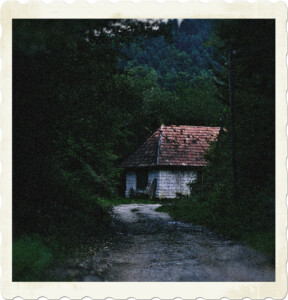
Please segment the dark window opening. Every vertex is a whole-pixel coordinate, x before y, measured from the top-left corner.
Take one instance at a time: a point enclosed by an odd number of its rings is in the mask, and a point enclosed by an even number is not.
[[[148,182],[148,171],[146,170],[138,170],[136,173],[137,182],[136,185],[137,189],[141,190],[145,190],[147,186]]]

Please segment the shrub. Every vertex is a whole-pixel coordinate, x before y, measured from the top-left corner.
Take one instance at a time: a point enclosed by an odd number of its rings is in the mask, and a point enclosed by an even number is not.
[[[53,262],[53,256],[50,250],[44,244],[38,236],[24,236],[13,242],[13,255],[12,253],[13,261],[13,267],[12,271],[13,277],[13,281],[40,281],[43,276],[44,272],[49,265]]]

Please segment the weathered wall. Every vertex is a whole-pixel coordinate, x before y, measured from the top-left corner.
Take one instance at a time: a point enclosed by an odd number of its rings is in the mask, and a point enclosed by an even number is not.
[[[136,172],[134,171],[130,171],[126,173],[126,184],[125,197],[128,198],[130,197],[130,192],[131,188],[136,192],[137,181],[136,176]],[[148,186],[150,186],[154,178],[158,179],[157,180],[156,197],[159,197],[158,189],[159,175],[159,171],[157,170],[150,170],[148,174]],[[137,192],[146,192],[144,191],[140,190]]]
[[[190,194],[190,189],[188,185],[186,185],[193,181],[197,179],[197,175],[195,171],[173,171],[161,170],[159,175],[158,196],[160,198],[176,198],[176,193],[182,193],[180,194],[186,195]]]
[[[130,191],[131,187],[135,192],[136,190],[136,173],[131,171],[132,172],[127,172],[126,175],[126,184],[125,197],[128,198],[130,197]]]
[[[151,170],[150,172],[149,170],[148,179],[148,186],[150,186],[153,181],[154,177],[155,178],[157,179],[157,183],[155,195],[156,198],[159,198],[159,172],[160,174],[159,170]]]
[[[155,194],[156,198],[176,198],[176,193],[180,193],[187,196],[190,192],[190,188],[187,184],[197,179],[197,175],[195,171],[183,171],[151,170],[148,175],[148,185],[149,187],[155,177],[157,180],[157,186]],[[126,186],[125,195],[128,199],[130,196],[130,191],[131,187],[136,193],[136,171],[130,171],[126,173]],[[143,190],[138,192],[144,192]]]

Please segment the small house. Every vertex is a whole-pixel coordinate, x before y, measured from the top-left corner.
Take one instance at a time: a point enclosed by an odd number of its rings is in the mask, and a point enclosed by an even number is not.
[[[145,143],[141,146],[122,163],[122,167],[126,169],[126,187],[125,194],[126,198],[138,196],[141,194],[147,194],[151,197],[160,198],[175,198],[178,194],[187,195],[190,193],[190,189],[189,184],[196,180],[202,169],[207,163],[204,157],[205,153],[209,147],[211,141],[215,141],[220,131],[220,127],[184,126],[166,126],[162,125],[154,134],[147,139]]]

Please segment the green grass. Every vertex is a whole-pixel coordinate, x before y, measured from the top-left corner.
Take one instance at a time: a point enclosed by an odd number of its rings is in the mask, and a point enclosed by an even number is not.
[[[151,204],[160,203],[161,201],[154,199],[147,198],[139,199],[135,199],[119,197],[114,197],[116,198],[99,198],[97,199],[97,203],[106,208],[111,208],[114,206],[120,205],[123,204]]]
[[[248,245],[257,250],[264,253],[270,258],[273,263],[275,263],[275,232],[274,228],[272,229],[261,232],[246,233],[246,234],[243,238],[245,242],[247,242]]]
[[[229,208],[223,209],[217,206],[212,207],[210,201],[200,202],[194,201],[191,199],[179,199],[171,200],[163,199],[159,200],[153,199],[129,199],[120,197],[110,198],[100,198],[93,196],[87,198],[81,209],[68,212],[68,219],[70,223],[65,221],[65,230],[60,230],[64,225],[55,219],[55,230],[53,230],[47,235],[22,235],[13,241],[13,281],[46,281],[45,272],[50,265],[66,259],[71,256],[80,244],[87,244],[91,238],[95,233],[104,238],[105,234],[109,234],[109,227],[110,217],[108,213],[110,209],[114,206],[122,204],[150,204],[159,203],[164,205],[156,210],[169,213],[172,217],[178,220],[204,226],[210,229],[244,242],[253,248],[262,252],[269,256],[274,262],[275,252],[275,237],[274,226],[268,229],[258,225],[257,230],[250,224],[249,230],[247,226],[249,222],[234,218]],[[71,220],[73,215],[73,223]]]
[[[73,200],[69,206],[60,206],[42,216],[42,228],[46,228],[45,231],[39,230],[40,226],[35,228],[35,232],[22,232],[14,236],[12,249],[13,269],[13,281],[47,281],[46,271],[50,265],[64,261],[69,257],[73,256],[79,245],[85,245],[90,242],[95,238],[105,239],[110,233],[110,225],[111,217],[108,212],[108,208],[101,205],[96,197],[88,195],[86,198],[82,197]]]
[[[48,231],[36,234],[31,233],[28,235],[24,233],[18,235],[13,241],[13,281],[46,281],[47,279],[45,274],[50,265],[64,261],[69,257],[74,255],[80,245],[87,244],[93,241],[93,237],[104,239],[111,234],[109,225],[111,220],[109,212],[113,206],[123,204],[140,203],[160,203],[152,199],[128,199],[120,197],[108,198],[102,198],[92,195],[88,195],[85,197],[79,197],[79,201],[74,200],[70,207],[60,209],[54,212],[53,225],[46,226]]]
[[[156,209],[157,211],[166,212],[170,214],[170,216],[177,220],[178,220],[189,223],[193,223],[199,225],[207,225],[208,222],[209,224],[209,210],[206,203],[196,203],[192,201],[188,201],[178,200],[178,204],[177,202],[165,204],[164,205]]]
[[[39,281],[43,280],[44,272],[53,262],[53,255],[50,249],[45,245],[40,237],[35,235],[36,236],[24,236],[14,241],[13,246],[13,281]]]
[[[228,207],[226,211],[224,209],[212,207],[210,201],[203,202],[199,202],[187,199],[180,199],[172,203],[159,207],[156,211],[166,212],[170,214],[170,216],[177,220],[198,225],[204,226],[214,231],[222,234],[230,238],[241,241],[247,244],[251,247],[265,254],[273,261],[275,256],[275,230],[273,225],[268,229],[266,224],[254,226],[251,222],[251,217],[249,222],[244,220],[243,217],[235,217],[235,212],[229,211]],[[256,213],[261,214],[261,211]]]

